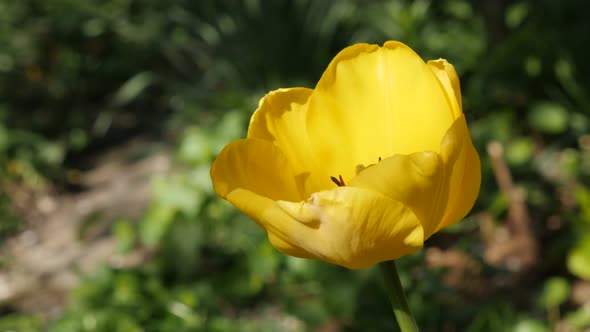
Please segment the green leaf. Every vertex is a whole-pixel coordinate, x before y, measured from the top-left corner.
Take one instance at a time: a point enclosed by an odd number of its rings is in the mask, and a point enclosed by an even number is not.
[[[537,320],[527,318],[520,321],[515,325],[513,331],[516,332],[548,332],[550,331],[548,327],[547,327],[541,322]]]
[[[38,145],[38,149],[39,157],[45,162],[51,165],[55,165],[60,164],[63,160],[65,156],[65,151],[64,147],[61,143],[57,142],[49,142],[49,141]]]
[[[589,117],[583,114],[579,113],[571,113],[570,116],[570,125],[574,134],[579,135],[587,134],[590,129],[590,121]]]
[[[524,20],[528,15],[529,11],[528,4],[524,2],[518,2],[510,6],[506,11],[506,18],[505,16],[506,25],[510,28],[515,28],[519,26]]]
[[[526,73],[531,77],[537,77],[541,72],[543,68],[543,64],[541,59],[539,57],[535,56],[530,56],[525,59],[524,66]]]
[[[459,0],[454,1],[448,1],[446,4],[446,11],[453,16],[459,19],[467,19],[473,15],[473,11],[471,5],[467,1]]]
[[[261,282],[265,282],[275,277],[279,261],[278,255],[268,241],[266,241],[259,244],[259,246],[248,255],[249,267],[253,273],[251,277]]]
[[[207,134],[204,129],[197,127],[193,127],[186,130],[178,151],[180,159],[186,162],[194,164],[209,162],[211,158],[212,152],[210,138]]]
[[[590,225],[590,190],[585,187],[580,185],[577,189],[575,195],[576,200],[578,204],[580,211],[580,220]]]
[[[167,205],[155,204],[150,207],[147,214],[140,224],[140,234],[142,243],[149,246],[155,246],[164,234],[173,220],[177,210]]]
[[[231,141],[236,139],[244,135],[245,123],[245,117],[242,112],[236,111],[232,111],[227,113],[226,113],[216,127],[214,131],[216,133],[216,137],[214,137],[214,144],[213,149],[216,154],[221,151],[224,146]]]
[[[579,329],[586,328],[590,327],[590,308],[583,306],[576,310],[566,315],[565,319],[569,325],[575,328]]]
[[[138,97],[148,86],[154,82],[155,78],[153,74],[149,72],[142,72],[135,75],[125,82],[118,90],[113,98],[113,106],[121,106],[126,104],[132,101]]]
[[[41,325],[42,321],[37,317],[33,315],[19,314],[8,314],[0,317],[0,331],[8,331],[31,332],[38,331],[41,329]]]
[[[553,277],[548,279],[545,283],[539,300],[541,305],[546,308],[550,308],[559,306],[566,301],[569,295],[570,291],[570,287],[568,283],[564,278],[560,277]]]
[[[154,182],[154,191],[155,201],[159,204],[172,207],[178,211],[190,216],[194,216],[200,211],[201,205],[204,200],[203,194],[196,188],[189,183],[187,177],[180,174],[177,176],[172,176],[157,178]]]
[[[70,132],[68,136],[69,143],[69,147],[73,150],[81,150],[86,147],[89,143],[90,139],[89,135],[82,129],[80,128],[73,128]]]
[[[536,105],[529,111],[528,118],[529,125],[533,128],[548,134],[559,134],[564,132],[568,129],[569,119],[568,111],[560,104],[549,102],[544,102]]]
[[[9,146],[10,142],[10,138],[8,130],[0,122],[0,152],[4,153],[4,152]]]
[[[567,261],[567,266],[569,271],[573,274],[578,277],[586,280],[590,280],[590,235],[588,235],[580,241],[568,254]]]
[[[509,143],[506,149],[506,157],[508,162],[513,165],[522,165],[529,161],[532,158],[534,150],[534,143],[531,138],[525,137],[520,137]]]
[[[136,238],[135,230],[129,221],[121,220],[114,224],[113,233],[117,241],[117,245],[119,252],[126,253],[132,250],[134,246]]]

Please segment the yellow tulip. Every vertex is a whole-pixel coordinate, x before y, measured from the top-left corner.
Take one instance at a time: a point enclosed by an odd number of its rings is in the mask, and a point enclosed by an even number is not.
[[[414,252],[435,232],[460,220],[470,211],[479,193],[481,173],[479,156],[472,143],[462,109],[459,79],[452,65],[441,59],[425,63],[409,46],[391,40],[383,45],[356,44],[341,51],[332,61],[314,89],[300,88],[278,89],[263,97],[250,122],[247,138],[231,142],[221,152],[211,167],[211,176],[215,192],[246,214],[265,230],[272,245],[285,254],[298,257],[319,259],[353,269],[364,268]]]

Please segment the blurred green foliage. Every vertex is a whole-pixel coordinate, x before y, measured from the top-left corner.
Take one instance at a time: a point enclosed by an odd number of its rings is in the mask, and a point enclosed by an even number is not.
[[[535,232],[540,241],[542,262],[528,283],[507,294],[473,298],[442,284],[443,271],[425,268],[424,252],[401,259],[402,278],[412,307],[424,331],[550,331],[557,320],[564,320],[576,331],[590,328],[590,310],[570,302],[572,284],[581,280],[590,281],[590,80],[590,33],[590,24],[582,16],[590,7],[583,1],[436,1],[286,0],[164,1],[110,0],[104,1],[26,0],[0,2],[0,170],[2,179],[36,190],[50,184],[67,188],[78,185],[69,171],[91,167],[84,159],[137,135],[149,135],[172,143],[175,148],[174,173],[154,179],[152,203],[142,220],[118,220],[111,231],[123,253],[139,248],[154,250],[153,260],[135,268],[102,268],[72,293],[70,305],[62,316],[49,322],[19,312],[0,316],[0,330],[37,331],[44,325],[49,331],[315,331],[394,331],[396,326],[374,269],[351,271],[321,262],[296,259],[277,254],[254,223],[212,193],[208,170],[215,155],[230,141],[243,136],[257,100],[269,89],[299,85],[312,87],[334,54],[348,44],[396,39],[407,43],[426,59],[444,57],[454,64],[462,79],[463,101],[474,141],[483,159],[483,188],[473,213],[488,212],[498,224],[507,214],[508,202],[496,185],[484,145],[492,140],[502,143],[514,181],[525,189]],[[472,230],[478,226],[472,217],[447,231],[463,234],[455,245],[483,263],[482,243]],[[1,237],[16,229],[17,221],[9,212],[8,196],[0,196]],[[549,220],[558,220],[559,230],[549,225]],[[487,265],[486,273],[503,273]]]

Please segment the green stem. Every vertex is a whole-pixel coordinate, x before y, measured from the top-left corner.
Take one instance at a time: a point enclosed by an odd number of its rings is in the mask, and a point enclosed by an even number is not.
[[[418,327],[413,317],[408,305],[395,264],[395,261],[391,260],[379,264],[385,283],[385,287],[389,297],[393,310],[401,331],[404,332],[419,332]]]

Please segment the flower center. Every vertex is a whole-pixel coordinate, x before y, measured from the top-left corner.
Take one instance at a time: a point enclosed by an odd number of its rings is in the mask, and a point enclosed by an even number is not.
[[[338,187],[346,186],[346,185],[343,179],[342,175],[338,175],[338,178],[334,177],[335,176],[330,176],[331,181],[335,183]],[[365,166],[361,164],[357,164],[355,168],[355,175],[357,175],[365,169],[375,165],[376,164],[370,164],[366,166]],[[378,163],[381,162],[382,158],[380,156],[378,159]]]

